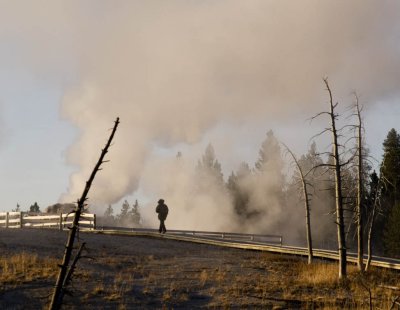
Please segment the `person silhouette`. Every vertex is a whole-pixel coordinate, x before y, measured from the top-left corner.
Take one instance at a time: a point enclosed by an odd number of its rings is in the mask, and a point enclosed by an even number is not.
[[[156,213],[158,213],[158,219],[160,220],[159,233],[165,234],[166,232],[165,221],[167,217],[168,213],[169,210],[167,205],[164,203],[164,199],[159,199],[158,204],[156,208]]]

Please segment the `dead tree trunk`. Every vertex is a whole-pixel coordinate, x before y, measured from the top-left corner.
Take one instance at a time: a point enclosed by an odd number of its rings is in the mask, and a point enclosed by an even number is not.
[[[364,271],[363,270],[363,256],[364,252],[363,243],[364,242],[363,235],[363,230],[364,226],[363,221],[363,216],[362,212],[363,208],[363,191],[364,187],[363,180],[363,156],[362,133],[362,124],[361,111],[357,95],[355,95],[356,100],[355,104],[356,108],[356,113],[358,121],[357,130],[357,150],[358,156],[357,167],[358,173],[357,188],[357,203],[356,207],[357,225],[357,241],[358,245],[357,258],[357,267],[360,272]]]
[[[60,266],[60,271],[57,279],[49,309],[60,309],[64,293],[64,289],[63,285],[65,282],[65,278],[67,274],[68,268],[72,253],[76,233],[77,233],[80,216],[84,209],[85,203],[87,199],[87,196],[93,181],[98,171],[101,170],[100,167],[104,162],[104,158],[107,153],[119,123],[119,118],[117,118],[114,125],[112,132],[105,146],[101,153],[100,157],[91,174],[87,182],[81,197],[78,201],[73,222],[69,232],[62,263]]]
[[[283,145],[291,156],[298,170],[302,185],[302,190],[304,198],[304,203],[306,218],[306,236],[308,251],[308,264],[311,264],[313,259],[313,254],[312,237],[311,232],[310,209],[310,199],[307,188],[308,183],[307,182],[305,176],[301,167],[296,157],[292,151],[284,144],[282,143]]]
[[[339,149],[338,134],[336,126],[336,120],[337,116],[335,113],[335,107],[338,105],[333,103],[333,99],[331,90],[328,83],[328,79],[324,79],[325,84],[327,88],[329,95],[330,110],[329,114],[331,119],[331,127],[333,150],[333,155],[334,162],[333,164],[335,176],[335,189],[336,211],[337,236],[338,240],[339,264],[339,279],[346,278],[347,274],[347,253],[345,237],[344,213],[343,202],[342,185],[341,166]]]
[[[385,179],[382,173],[382,169],[381,168],[380,174],[377,185],[375,190],[375,194],[373,199],[373,205],[371,217],[368,231],[367,248],[367,261],[365,267],[365,271],[368,271],[371,263],[372,257],[372,240],[373,230],[375,222],[376,214],[378,212],[382,190],[385,186],[386,184]],[[384,166],[384,160],[381,165]]]
[[[376,208],[376,204],[374,201],[374,203],[371,216],[371,220],[368,232],[367,247],[367,261],[365,267],[365,271],[368,271],[369,268],[371,263],[372,257],[372,236],[375,218]]]

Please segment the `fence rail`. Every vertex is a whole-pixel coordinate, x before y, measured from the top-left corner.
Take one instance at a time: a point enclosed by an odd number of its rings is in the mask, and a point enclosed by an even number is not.
[[[240,241],[257,244],[257,243],[268,244],[272,244],[282,246],[283,240],[282,235],[270,235],[256,234],[238,233],[224,232],[202,231],[184,230],[180,230],[168,229],[168,235],[185,236],[191,236],[205,238],[216,238],[226,240],[236,241]],[[118,231],[125,231],[139,233],[156,233],[159,231],[157,229],[145,228],[130,228],[124,227],[106,226],[98,225],[97,229],[103,230]]]
[[[119,235],[146,236],[160,238],[204,244],[243,249],[261,251],[300,256],[307,256],[308,252],[307,248],[300,247],[284,246],[282,244],[272,245],[271,240],[267,241],[263,244],[257,244],[251,241],[244,240],[240,241],[236,240],[230,240],[225,237],[221,237],[221,233],[206,232],[207,234],[201,235],[202,232],[195,231],[193,235],[190,231],[173,231],[169,230],[166,234],[160,234],[154,229],[131,229],[103,227],[102,229],[88,231],[88,233],[111,235]],[[372,258],[371,265],[377,267],[400,270],[400,260],[391,258],[374,256]],[[319,249],[314,249],[314,257],[319,258],[335,260],[340,259],[336,251],[325,250]],[[356,263],[357,261],[356,253],[348,253],[347,261],[350,263]],[[204,235],[215,234],[215,238],[209,238]],[[366,263],[367,258],[365,254],[364,259],[364,263]],[[271,236],[265,235],[269,237],[281,237],[279,236]],[[175,232],[184,232],[182,235]],[[253,235],[257,237],[261,235]]]
[[[0,212],[0,228],[26,228],[30,227],[35,228],[57,228],[61,230],[68,227],[73,224],[74,213],[68,213],[56,215],[34,215],[24,212]],[[96,215],[89,213],[82,213],[79,223],[80,229],[96,229]]]

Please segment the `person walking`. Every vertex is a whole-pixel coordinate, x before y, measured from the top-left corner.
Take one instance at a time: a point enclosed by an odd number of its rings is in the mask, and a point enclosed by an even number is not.
[[[158,218],[160,221],[159,233],[165,234],[166,232],[165,221],[167,217],[168,213],[169,210],[167,205],[164,203],[164,199],[160,199],[156,208],[156,213],[158,213]]]

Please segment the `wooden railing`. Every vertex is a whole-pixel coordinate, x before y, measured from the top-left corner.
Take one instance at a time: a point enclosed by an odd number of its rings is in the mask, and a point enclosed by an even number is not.
[[[119,228],[116,230],[109,229],[99,230],[91,230],[86,233],[91,233],[109,235],[140,236],[145,236],[189,242],[227,247],[250,250],[270,252],[307,257],[308,253],[307,248],[289,246],[265,244],[257,244],[247,241],[239,242],[221,237],[221,233],[218,234],[221,239],[214,239],[206,238],[195,232],[195,234],[174,234],[169,231],[165,234],[161,234],[155,229],[128,229],[123,230]],[[374,256],[373,255],[371,265],[384,268],[400,270],[400,260],[391,258]],[[339,259],[337,251],[324,250],[320,249],[313,249],[314,257],[319,258],[335,260]],[[357,257],[355,253],[348,253],[347,261],[353,263],[357,263]],[[366,263],[367,258],[365,254],[364,259],[364,263]]]
[[[0,228],[25,228],[29,227],[34,228],[57,228],[61,230],[70,226],[73,221],[74,213],[63,214],[45,215],[41,214],[37,215],[33,215],[25,212],[0,212]],[[83,213],[80,218],[79,225],[80,229],[96,229],[96,215],[89,213]]]

